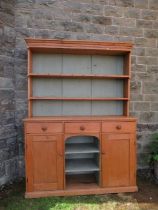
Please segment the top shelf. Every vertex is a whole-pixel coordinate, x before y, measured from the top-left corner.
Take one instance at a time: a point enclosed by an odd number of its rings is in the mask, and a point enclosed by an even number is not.
[[[28,74],[28,77],[43,78],[86,78],[84,79],[91,78],[106,79],[128,79],[131,77],[128,75],[113,75],[97,74],[39,74],[32,73]]]

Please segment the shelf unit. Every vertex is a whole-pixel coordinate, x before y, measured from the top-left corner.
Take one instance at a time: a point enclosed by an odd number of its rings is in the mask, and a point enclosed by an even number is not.
[[[90,136],[75,136],[68,138],[65,143],[65,167],[66,183],[66,187],[69,187],[69,182],[71,184],[70,177],[73,179],[82,175],[82,180],[84,177],[84,180],[88,180],[89,176],[93,178],[93,182],[99,185],[100,167],[100,162],[99,164],[100,156],[100,150],[99,141],[96,137]],[[78,178],[78,182],[81,182],[80,178],[79,180]]]
[[[137,191],[136,180],[136,119],[129,116],[130,84],[131,55],[132,43],[126,43],[103,42],[89,41],[50,40],[26,38],[28,50],[28,118],[24,120],[25,126],[25,145],[26,175],[26,192],[25,196],[28,198],[52,196],[79,195],[113,193]]]
[[[129,116],[129,104],[130,96],[129,92],[130,76],[131,49],[132,45],[128,43],[113,43],[97,42],[54,40],[49,41],[47,40],[41,42],[41,40],[36,40],[26,39],[29,48],[28,53],[28,83],[29,91],[28,89],[29,117],[38,116],[59,116],[70,115],[69,106],[72,111],[72,115],[120,115]],[[49,93],[47,95],[40,93],[38,90],[37,86],[41,86],[46,83],[45,92],[50,89]],[[71,90],[75,88],[78,93],[73,94]],[[111,90],[112,94],[109,95],[107,90]],[[44,112],[44,107],[49,111]],[[58,91],[54,92],[55,86]],[[118,92],[119,88],[122,91]],[[81,110],[75,110],[76,108]]]

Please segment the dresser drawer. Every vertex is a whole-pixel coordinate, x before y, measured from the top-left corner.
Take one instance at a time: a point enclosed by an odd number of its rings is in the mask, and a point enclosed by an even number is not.
[[[86,133],[90,132],[93,133],[100,132],[100,123],[82,122],[84,123],[65,123],[65,133]]]
[[[62,124],[63,123],[26,123],[26,133],[41,133],[39,134],[44,133],[42,134],[47,133],[58,133],[63,131]]]
[[[129,132],[127,133],[134,132],[136,129],[136,123],[134,122],[121,122],[117,121],[119,122],[109,121],[111,122],[103,122],[102,125],[102,132],[107,132],[105,133],[110,132]]]

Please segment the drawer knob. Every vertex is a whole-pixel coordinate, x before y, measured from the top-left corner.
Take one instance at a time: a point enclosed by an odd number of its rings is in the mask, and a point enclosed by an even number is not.
[[[47,127],[46,126],[42,126],[41,130],[42,129],[44,131],[48,130],[47,129]]]
[[[116,128],[118,130],[120,130],[122,128],[121,125],[117,125]]]
[[[85,130],[85,127],[84,126],[80,126],[80,130],[83,130],[81,131]]]

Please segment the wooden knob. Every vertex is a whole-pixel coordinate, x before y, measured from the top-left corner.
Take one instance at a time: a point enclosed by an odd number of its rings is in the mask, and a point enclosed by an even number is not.
[[[83,130],[81,131],[85,130],[85,127],[84,126],[80,126],[80,130]]]
[[[47,127],[46,126],[42,126],[41,130],[42,129],[44,131],[48,130],[47,129]]]
[[[120,130],[122,128],[121,125],[117,125],[116,128],[116,129]]]

